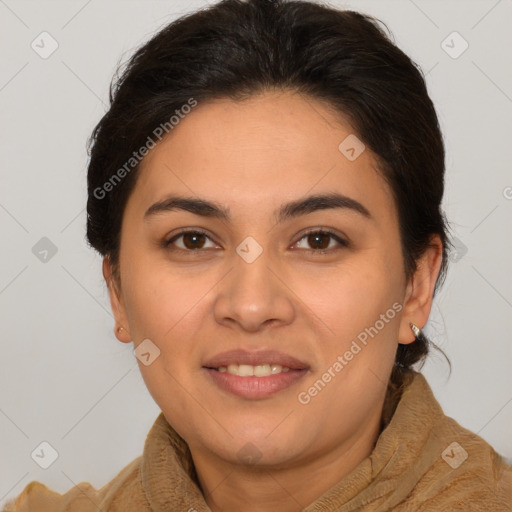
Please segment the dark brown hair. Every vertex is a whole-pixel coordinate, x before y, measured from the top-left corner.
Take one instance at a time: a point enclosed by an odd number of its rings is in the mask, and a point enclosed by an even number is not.
[[[120,232],[125,204],[135,184],[140,156],[139,150],[153,141],[159,127],[167,127],[166,132],[173,130],[171,116],[181,116],[184,106],[217,98],[243,99],[270,89],[291,89],[327,103],[349,121],[359,137],[378,157],[382,175],[391,187],[398,210],[402,248],[406,277],[410,278],[416,269],[416,262],[430,245],[432,235],[438,235],[443,243],[443,263],[436,285],[436,292],[446,273],[448,240],[446,220],[441,208],[444,186],[445,151],[437,117],[421,71],[412,60],[393,44],[378,20],[358,12],[339,10],[306,1],[267,0],[225,0],[208,8],[183,16],[162,29],[133,55],[122,72],[111,84],[110,108],[95,128],[89,143],[90,159],[88,170],[87,237],[91,245],[116,265],[119,256]],[[423,362],[428,352],[429,342],[423,335],[410,345],[398,345],[394,373],[406,373],[414,363]]]

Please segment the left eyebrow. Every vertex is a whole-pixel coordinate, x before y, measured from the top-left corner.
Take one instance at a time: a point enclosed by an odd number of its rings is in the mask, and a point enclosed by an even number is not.
[[[331,194],[315,195],[306,197],[282,205],[274,214],[277,223],[281,223],[287,220],[322,210],[335,209],[346,209],[357,213],[368,219],[372,219],[372,216],[367,208],[359,202],[347,196],[337,193],[329,193]],[[144,215],[145,220],[157,214],[178,210],[187,211],[196,215],[208,218],[215,218],[226,222],[230,222],[231,218],[230,210],[218,203],[204,199],[172,195],[167,197],[163,200],[155,203],[148,208]]]
[[[344,209],[353,211],[368,219],[373,219],[368,209],[358,201],[347,196],[337,193],[330,193],[332,194],[316,195],[311,196],[284,204],[278,211],[274,213],[277,222],[280,223],[292,218],[322,210],[335,209]]]

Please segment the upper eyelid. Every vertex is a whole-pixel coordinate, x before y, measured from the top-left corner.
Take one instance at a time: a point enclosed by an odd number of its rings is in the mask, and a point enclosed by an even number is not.
[[[168,238],[166,237],[165,243],[168,244],[175,240],[181,236],[192,233],[197,234],[201,234],[205,236],[211,240],[211,241],[216,243],[212,237],[205,231],[201,229],[197,228],[189,229],[188,228],[174,234],[170,237]]]
[[[347,236],[343,233],[328,227],[318,227],[314,228],[309,228],[301,233],[299,238],[296,240],[298,241],[307,236],[311,234],[320,233],[324,234],[329,235],[334,238],[337,238],[348,243],[349,240]]]

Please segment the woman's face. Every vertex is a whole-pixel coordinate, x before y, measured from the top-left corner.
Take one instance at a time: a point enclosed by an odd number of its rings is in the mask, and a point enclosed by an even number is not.
[[[225,461],[290,466],[353,444],[377,425],[398,342],[408,343],[415,339],[407,324],[412,320],[422,327],[424,316],[414,318],[411,289],[404,276],[397,213],[390,189],[377,170],[375,157],[356,140],[349,124],[343,124],[321,102],[290,92],[263,94],[243,102],[221,100],[200,104],[144,159],[135,188],[126,205],[121,233],[119,299],[111,285],[111,296],[117,323],[125,328],[118,338],[138,347],[140,369],[149,391],[171,425],[190,445],[192,453],[218,457]],[[189,207],[174,203],[175,198],[187,198]],[[307,200],[317,196],[330,196],[332,200]],[[200,199],[204,206],[191,208]]]

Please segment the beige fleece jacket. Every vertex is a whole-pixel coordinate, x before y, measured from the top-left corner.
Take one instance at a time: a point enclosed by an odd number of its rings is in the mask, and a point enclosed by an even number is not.
[[[383,428],[372,453],[352,471],[301,512],[382,512],[386,511],[409,512],[479,511],[494,512],[512,512],[512,468],[481,438],[462,427],[455,421],[444,414],[423,375],[415,372],[407,378],[405,389],[400,397],[388,391],[383,414]],[[3,510],[8,512],[210,512],[201,492],[188,446],[160,413],[146,439],[143,455],[131,462],[111,481],[98,490],[87,483],[80,483],[63,495],[53,492],[39,482],[31,482],[15,500],[11,500]]]

